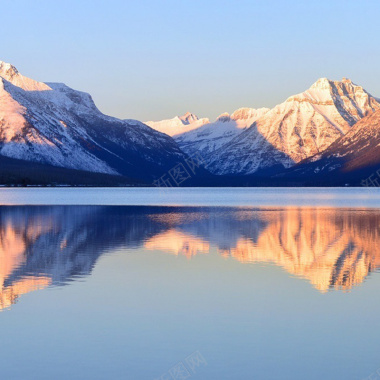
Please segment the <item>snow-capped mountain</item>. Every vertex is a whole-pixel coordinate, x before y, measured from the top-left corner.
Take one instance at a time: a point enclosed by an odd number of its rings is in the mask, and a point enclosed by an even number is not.
[[[66,168],[121,175],[139,178],[150,179],[161,175],[186,157],[173,139],[152,129],[144,124],[134,120],[122,120],[104,115],[98,110],[89,94],[73,90],[62,83],[41,83],[20,74],[14,66],[0,61],[0,155],[8,157]]]
[[[54,180],[71,175],[71,169],[79,170],[83,173],[102,173],[105,182],[117,175],[150,182],[162,176],[179,163],[187,159],[187,155],[198,153],[204,158],[207,169],[217,175],[244,175],[258,173],[263,179],[285,170],[287,174],[275,176],[285,181],[291,174],[295,177],[340,172],[346,170],[356,171],[380,164],[379,142],[380,101],[348,79],[333,81],[324,78],[320,79],[304,92],[290,97],[284,102],[271,109],[240,108],[231,114],[223,113],[212,123],[206,118],[201,119],[189,112],[180,117],[162,121],[142,123],[135,120],[122,120],[104,115],[98,110],[89,94],[74,90],[61,83],[42,83],[21,75],[14,66],[0,61],[0,160],[2,164],[1,181],[5,183],[24,179],[26,168],[33,163],[35,171],[39,172],[48,165],[56,171]],[[201,169],[199,185],[230,185],[231,177],[216,177]],[[14,176],[11,172],[17,165],[25,171]],[[85,183],[92,183],[90,174]],[[44,183],[49,183],[49,179],[43,179]],[[8,172],[4,174],[6,164]]]
[[[208,164],[207,169],[216,174],[251,174],[260,169],[268,168],[279,164],[287,168],[301,161],[322,151],[340,137],[346,134],[354,124],[364,117],[380,108],[380,102],[361,87],[354,84],[350,80],[345,78],[341,81],[331,81],[323,77],[312,85],[307,91],[289,98],[266,113],[255,121],[252,126],[240,133],[233,139],[205,158]]]
[[[209,123],[209,119],[205,118],[200,118],[192,113],[188,112],[181,116],[175,116],[174,118],[160,121],[149,121],[145,122],[145,124],[158,131],[166,134],[170,136],[174,136],[182,133],[187,132]]]
[[[174,138],[184,152],[191,155],[197,152],[201,153],[202,157],[209,158],[212,153],[226,144],[255,122],[259,118],[268,112],[269,108],[252,109],[254,108],[240,108],[231,114],[225,113],[221,114],[214,123],[209,123],[187,132],[176,135]]]

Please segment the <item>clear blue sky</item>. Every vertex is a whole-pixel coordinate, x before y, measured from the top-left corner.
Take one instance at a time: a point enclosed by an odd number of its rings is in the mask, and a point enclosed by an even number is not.
[[[91,93],[98,107],[105,113],[122,118],[134,118],[142,120],[158,120],[191,111],[203,117],[215,118],[218,114],[244,106],[254,107],[273,106],[281,102],[291,95],[306,90],[319,76],[334,79],[348,77],[365,88],[374,95],[380,97],[380,0],[322,0],[314,1],[258,0],[254,1],[142,0],[131,1],[113,0],[102,1],[72,0],[39,1],[13,0],[5,2],[1,11],[1,60],[14,64],[23,74],[42,81],[64,82],[71,87]]]

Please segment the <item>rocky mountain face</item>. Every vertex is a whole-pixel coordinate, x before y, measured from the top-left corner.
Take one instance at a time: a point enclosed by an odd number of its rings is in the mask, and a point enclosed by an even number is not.
[[[373,165],[380,165],[380,109],[359,121],[347,134],[336,141],[323,152],[322,156],[330,160],[335,159],[339,159],[344,162],[343,170],[354,170]]]
[[[380,177],[376,172],[380,167],[380,110],[378,110],[360,120],[351,128],[349,132],[332,143],[326,150],[303,161],[298,165],[281,175],[285,177],[312,179],[319,181],[326,180],[330,182],[334,180],[343,181],[357,185],[361,184],[365,186],[368,176],[373,176],[367,185],[370,186],[380,186]]]
[[[364,90],[347,79],[337,82],[322,78],[312,85],[309,90],[289,98],[283,103],[275,107],[256,120],[249,128],[207,157],[208,169],[215,174],[251,174],[261,169],[268,168],[277,164],[287,168],[328,148],[334,141],[348,133],[353,125],[366,116],[380,108],[380,102]]]
[[[166,134],[170,136],[174,136],[180,134],[196,129],[204,125],[209,123],[209,119],[205,118],[200,118],[192,113],[188,112],[181,116],[176,116],[172,119],[170,119],[159,121],[149,121],[145,122],[145,124],[158,131]]]
[[[0,155],[7,157],[59,167],[126,176],[150,180],[161,175],[186,157],[173,139],[135,120],[122,120],[104,115],[96,107],[90,95],[72,89],[61,83],[41,83],[21,75],[14,66],[0,61]]]

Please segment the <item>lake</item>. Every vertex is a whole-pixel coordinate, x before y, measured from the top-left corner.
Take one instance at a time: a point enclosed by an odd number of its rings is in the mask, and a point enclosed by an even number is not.
[[[0,276],[1,280],[0,315],[2,330],[0,349],[1,379],[221,379],[376,379],[380,370],[380,273],[380,189],[311,189],[252,188],[180,189],[135,188],[125,189],[46,188],[4,189],[0,190]]]

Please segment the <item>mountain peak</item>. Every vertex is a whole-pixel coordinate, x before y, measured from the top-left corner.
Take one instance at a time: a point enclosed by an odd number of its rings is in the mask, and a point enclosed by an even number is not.
[[[222,114],[218,116],[217,121],[225,122],[230,121],[230,116],[228,112],[226,112],[222,113]]]
[[[0,76],[7,80],[10,80],[15,76],[19,74],[18,70],[14,66],[9,63],[8,63],[1,61],[0,62]]]
[[[344,77],[343,77],[341,81],[332,81],[327,78],[320,78],[309,88],[312,89],[321,89],[323,90],[331,88],[331,85],[334,84],[339,84],[354,85],[351,79]]]
[[[309,88],[312,89],[319,89],[323,90],[328,89],[331,87],[331,82],[329,79],[325,78],[320,78]]]
[[[342,81],[343,83],[352,84],[352,83],[351,79],[344,77],[343,76]]]
[[[183,116],[179,117],[180,120],[182,120],[183,124],[187,125],[190,124],[195,121],[199,120],[198,116],[190,112],[186,112]]]
[[[49,86],[44,83],[36,81],[32,79],[26,77],[19,73],[16,67],[9,63],[4,62],[0,60],[0,78],[2,78],[9,82],[13,85],[22,89],[26,91],[41,91],[52,90]]]
[[[159,121],[148,121],[144,123],[154,129],[158,131],[166,134],[170,136],[174,136],[183,133],[187,132],[209,123],[209,118],[199,118],[194,114],[190,112],[186,112],[183,116],[176,116],[171,119],[167,119]]]

